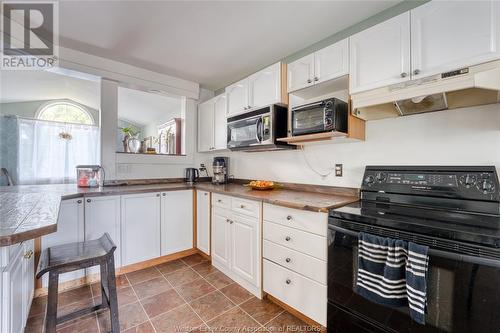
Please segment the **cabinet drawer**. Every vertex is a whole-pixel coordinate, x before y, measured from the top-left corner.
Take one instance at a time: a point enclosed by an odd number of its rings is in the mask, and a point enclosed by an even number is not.
[[[240,214],[254,217],[259,218],[260,214],[260,202],[242,199],[236,197],[232,197],[231,203],[231,207],[233,211]]]
[[[278,245],[267,240],[264,240],[263,245],[263,257],[267,259],[303,275],[322,284],[326,285],[327,281],[327,262],[312,257],[291,249]]]
[[[316,234],[327,237],[327,213],[312,212],[273,205],[268,204],[264,204],[263,217],[265,221],[269,221]]]
[[[231,197],[219,194],[213,193],[212,198],[212,205],[218,207],[226,209],[230,209],[231,207]]]
[[[326,327],[327,297],[327,287],[292,271],[264,259],[263,264],[263,290],[273,296]]]
[[[327,241],[325,237],[320,236],[284,226],[270,222],[264,221],[263,238],[286,247],[312,256],[318,259],[325,260],[326,262],[327,254]]]

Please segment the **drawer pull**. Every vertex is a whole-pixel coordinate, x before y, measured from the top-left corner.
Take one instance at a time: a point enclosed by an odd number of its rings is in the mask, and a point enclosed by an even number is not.
[[[226,219],[226,222],[229,223],[231,221],[228,219]]]
[[[289,221],[293,220],[292,219],[292,216],[290,215],[289,215],[285,218]]]
[[[288,241],[292,240],[291,239],[290,236],[286,236],[285,240]]]
[[[286,281],[286,284],[289,284],[287,285],[291,284],[291,280],[290,279],[286,279],[285,283]]]
[[[77,203],[80,204],[82,203],[82,200],[77,200]]]
[[[284,260],[288,263],[292,262],[291,261],[291,258],[287,258]]]
[[[24,258],[30,260],[33,255],[34,251],[33,253],[33,250],[30,250],[24,254]]]
[[[208,193],[204,193],[204,196],[207,196]]]
[[[223,201],[220,199],[218,199],[217,202],[220,203]]]
[[[91,199],[87,199],[87,202],[90,203],[91,201]]]
[[[166,196],[166,193],[162,193],[162,196]]]
[[[156,197],[160,197],[160,194],[156,194]]]
[[[241,204],[240,207],[242,209],[246,208],[245,207],[245,205]]]

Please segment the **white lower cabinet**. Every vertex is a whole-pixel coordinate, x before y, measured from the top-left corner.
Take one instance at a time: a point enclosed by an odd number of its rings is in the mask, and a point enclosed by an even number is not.
[[[160,193],[143,193],[141,194],[121,195],[121,223],[122,265],[127,265],[151,259],[160,256],[160,241],[161,237],[160,228],[160,210],[161,202]]]
[[[1,291],[0,316],[0,332],[23,333],[34,293],[34,241],[30,240],[22,243],[9,246],[1,249],[0,256],[4,257],[1,261],[0,287]]]
[[[181,190],[179,191],[171,191],[161,193],[161,255],[165,255],[193,248],[193,190]]]
[[[322,325],[326,327],[327,311],[327,214],[302,211],[268,204],[264,204],[263,213],[263,290],[283,302]]]
[[[114,257],[116,268],[121,266],[121,212],[121,200],[120,196],[99,196],[99,197],[85,198],[85,240],[91,240],[100,238],[105,232],[107,232],[117,247]],[[88,269],[88,273],[91,274],[99,272],[99,267],[95,267]]]
[[[41,247],[42,251],[50,247],[73,242],[81,242],[85,240],[84,229],[84,198],[79,198],[77,199],[70,199],[62,201],[61,203],[57,225],[57,232],[46,235],[41,238]],[[83,269],[78,271],[65,273],[59,276],[59,283],[81,278],[85,276],[85,270]],[[42,278],[42,285],[44,288],[48,287],[48,274],[45,274]]]
[[[212,201],[213,205],[212,214],[212,264],[217,268],[241,285],[256,296],[262,298],[261,283],[261,242],[260,231],[261,222],[260,218],[261,206],[260,202],[216,194],[212,194]]]
[[[197,214],[196,213],[197,225],[196,231],[197,237],[197,242],[196,247],[205,254],[210,255],[210,192],[198,190],[196,190],[197,196],[196,204]]]

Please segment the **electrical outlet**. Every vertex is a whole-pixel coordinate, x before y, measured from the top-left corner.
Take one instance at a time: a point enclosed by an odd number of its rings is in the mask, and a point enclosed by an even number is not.
[[[335,164],[335,176],[340,177],[342,177],[343,173],[343,164]]]

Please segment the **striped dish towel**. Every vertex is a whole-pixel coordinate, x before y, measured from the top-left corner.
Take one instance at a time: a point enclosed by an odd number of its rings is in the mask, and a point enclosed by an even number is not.
[[[355,291],[364,297],[379,304],[391,307],[397,307],[408,306],[410,310],[410,315],[413,320],[421,324],[425,324],[426,300],[426,275],[428,267],[428,247],[409,242],[376,236],[364,233],[359,233],[358,240],[358,271]]]

